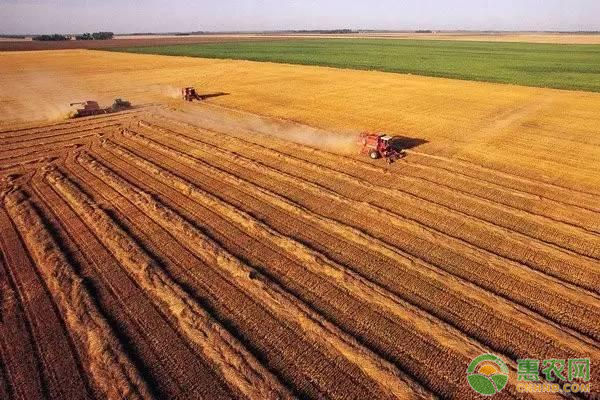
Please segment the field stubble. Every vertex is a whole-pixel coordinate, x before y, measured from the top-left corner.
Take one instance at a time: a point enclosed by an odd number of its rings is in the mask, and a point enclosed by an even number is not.
[[[497,398],[516,398],[516,359],[521,358],[590,358],[593,366],[600,363],[600,231],[598,95],[323,68],[78,51],[1,54],[3,91],[0,136],[1,249],[0,266],[0,396],[19,398],[105,397],[123,395],[171,398],[307,397],[312,398],[418,398],[441,397],[476,398],[463,375],[471,359],[484,352],[498,353],[508,364],[512,374],[508,386]],[[170,107],[140,107],[128,112],[65,122],[33,123],[32,114],[46,119],[55,104],[78,100],[75,94],[102,100],[126,95],[136,104],[163,103]],[[403,136],[404,143],[414,144],[404,158],[391,166],[353,154],[353,132],[375,127]],[[225,93],[203,104],[179,105],[177,87],[194,84],[204,93]],[[41,72],[35,100],[12,83]],[[592,383],[600,379],[598,368],[592,368]]]
[[[592,358],[592,365],[600,362],[599,331],[597,193],[571,191],[570,202],[560,196],[568,187],[452,159],[417,148],[390,168],[350,154],[342,155],[310,147],[317,130],[295,138],[296,143],[263,134],[298,130],[301,126],[256,117],[247,119],[209,106],[198,113],[184,114],[159,108],[139,109],[128,114],[2,131],[3,153],[1,222],[10,228],[2,233],[1,283],[7,294],[2,296],[2,355],[3,389],[15,397],[56,398],[83,390],[98,397],[129,393],[145,397],[324,397],[421,398],[435,396],[474,397],[463,375],[470,360],[485,351],[502,355],[512,371],[508,387],[499,396],[516,397],[515,361],[519,358]],[[31,349],[25,362],[17,363],[14,346]],[[57,350],[63,353],[61,369],[51,362]],[[38,377],[25,383],[20,377],[33,374]],[[106,385],[106,378],[119,384]]]

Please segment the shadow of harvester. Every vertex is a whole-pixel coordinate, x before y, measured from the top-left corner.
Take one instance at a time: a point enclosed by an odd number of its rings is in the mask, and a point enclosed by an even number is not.
[[[222,92],[215,92],[217,93],[199,94],[198,95],[199,99],[202,100],[207,100],[205,99],[216,97],[230,95],[230,93]]]
[[[389,142],[390,146],[395,150],[400,151],[405,150],[412,149],[421,145],[428,143],[428,141],[424,139],[407,137],[403,136],[394,136]]]

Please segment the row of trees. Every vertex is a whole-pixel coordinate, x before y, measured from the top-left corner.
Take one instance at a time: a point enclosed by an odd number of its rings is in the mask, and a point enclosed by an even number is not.
[[[93,33],[85,33],[81,35],[76,35],[75,38],[77,40],[106,40],[111,39],[115,36],[113,32],[95,32]]]
[[[92,33],[85,33],[81,35],[76,35],[75,38],[77,40],[106,40],[111,39],[115,36],[113,32],[96,32]],[[71,36],[59,34],[54,34],[50,35],[42,35],[34,36],[32,40],[43,41],[62,41],[71,40],[72,38]]]
[[[41,41],[62,41],[71,40],[71,38],[72,37],[59,34],[54,34],[50,35],[41,35],[35,36],[31,39]]]

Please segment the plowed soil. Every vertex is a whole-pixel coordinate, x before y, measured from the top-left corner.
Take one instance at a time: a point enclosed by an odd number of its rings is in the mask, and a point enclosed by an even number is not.
[[[430,109],[408,113],[382,110],[382,126],[391,127],[406,122],[412,133],[422,124],[424,134],[402,137],[405,157],[391,165],[356,154],[343,133],[357,116],[333,120],[337,109],[317,98],[284,111],[286,104],[259,104],[258,99],[221,95],[200,103],[180,105],[157,90],[133,95],[152,103],[126,112],[66,121],[20,123],[6,118],[0,132],[0,356],[0,398],[55,398],[340,398],[478,398],[464,376],[471,359],[483,353],[497,353],[511,369],[508,385],[495,399],[536,397],[517,392],[516,359],[591,358],[592,389],[600,374],[600,240],[599,146],[590,103],[598,102],[598,95],[487,85],[492,103],[470,113],[458,106],[483,97],[481,84],[424,78],[394,77],[422,96],[413,100],[426,105],[423,81],[438,89],[463,86],[463,92],[433,94]],[[100,91],[100,77],[83,61],[77,73],[90,77],[84,89],[110,97],[131,73],[124,70]],[[298,68],[303,77],[334,76],[331,69],[268,65],[253,76]],[[167,63],[163,57],[92,54],[116,60],[110,68],[122,68],[123,59],[155,60],[154,70]],[[360,76],[388,85],[387,74],[336,70],[348,79]],[[19,92],[10,92],[0,110],[8,117],[22,98]],[[215,61],[189,60],[179,71],[185,76],[193,64],[208,72]],[[68,85],[73,76],[63,70],[45,66]],[[506,105],[491,123],[483,122],[498,105]],[[220,68],[230,69],[254,63],[222,62]],[[456,102],[434,111],[441,97],[452,99]],[[35,68],[27,53],[19,71]],[[224,108],[223,104],[271,115],[266,116]],[[300,95],[273,91],[275,100]],[[149,71],[158,86],[172,84]],[[548,110],[561,104],[565,118]],[[5,66],[8,76],[17,77],[14,67]],[[309,79],[303,93],[317,87]],[[290,120],[311,122],[313,127]]]

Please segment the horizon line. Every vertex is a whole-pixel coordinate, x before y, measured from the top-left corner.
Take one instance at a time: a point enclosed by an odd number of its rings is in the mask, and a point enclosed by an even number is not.
[[[266,30],[204,30],[182,31],[126,32],[113,32],[115,36],[151,35],[184,34],[208,35],[229,34],[254,34],[287,33],[344,34],[361,33],[420,33],[424,34],[441,33],[482,33],[486,34],[503,33],[521,33],[525,34],[540,33],[569,34],[600,34],[600,30],[493,30],[453,29],[452,30],[440,29],[368,29],[334,28],[332,29],[288,29]],[[87,32],[71,32],[13,33],[1,32],[0,36],[29,36],[49,34],[57,34],[73,35]]]

